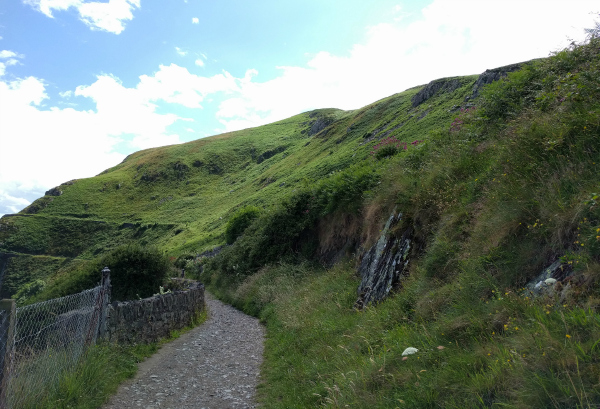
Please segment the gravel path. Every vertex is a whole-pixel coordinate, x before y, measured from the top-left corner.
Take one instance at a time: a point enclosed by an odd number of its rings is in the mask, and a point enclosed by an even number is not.
[[[239,409],[256,407],[254,400],[255,390],[259,380],[259,373],[263,351],[264,329],[257,319],[248,316],[228,305],[216,300],[206,293],[206,301],[209,312],[209,319],[203,324],[162,347],[157,353],[142,363],[135,378],[122,384],[116,393],[102,409],[125,409],[132,408],[155,409],[181,409],[186,408],[203,409],[232,408]]]

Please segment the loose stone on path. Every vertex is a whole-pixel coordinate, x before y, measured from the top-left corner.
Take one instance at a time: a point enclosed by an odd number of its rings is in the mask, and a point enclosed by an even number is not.
[[[162,347],[156,354],[140,364],[138,373],[135,378],[121,385],[116,395],[112,396],[102,409],[124,409],[133,408],[156,409],[181,409],[186,408],[203,409],[230,408],[241,409],[257,407],[254,399],[263,353],[264,329],[257,319],[249,316],[213,298],[207,292],[206,301],[209,312],[209,319],[203,324]]]

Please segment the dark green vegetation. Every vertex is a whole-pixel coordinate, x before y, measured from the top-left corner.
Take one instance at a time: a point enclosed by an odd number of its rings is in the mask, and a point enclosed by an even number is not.
[[[100,284],[102,276],[101,272],[104,267],[110,266],[112,291],[111,292],[111,301],[122,301],[149,297],[157,293],[160,286],[166,285],[167,277],[171,265],[166,255],[156,248],[148,246],[143,247],[135,243],[131,243],[119,247],[85,264],[78,269],[55,279],[50,287],[46,288],[45,282],[39,279],[22,287],[17,294],[17,300],[20,291],[27,290],[30,297],[26,303],[30,303],[50,298],[55,298],[68,294],[76,293]]]
[[[265,407],[446,407],[586,408],[600,405],[600,224],[598,167],[600,156],[600,41],[596,39],[527,65],[479,91],[478,99],[470,99],[477,76],[436,80],[426,99],[419,86],[355,111],[319,110],[265,126],[176,146],[140,151],[97,177],[61,186],[62,196],[45,197],[18,216],[3,218],[0,224],[0,251],[17,255],[8,261],[4,294],[13,294],[29,282],[47,281],[40,294],[49,294],[62,277],[74,277],[91,259],[129,241],[158,246],[187,268],[204,266],[201,278],[217,296],[263,319],[268,329],[264,380],[260,395]],[[352,309],[357,296],[356,256],[374,243],[394,206],[404,214],[394,232],[414,231],[409,275],[386,301],[359,311]],[[525,284],[558,259],[573,273],[568,289],[558,295],[533,298],[522,292]],[[213,259],[196,259],[192,256],[224,242],[228,221],[234,242]],[[407,144],[379,155],[371,154],[375,145],[390,137]],[[57,269],[36,270],[42,256],[52,260]],[[249,205],[262,209],[248,218],[238,218]],[[420,349],[404,361],[402,353],[407,346]]]
[[[227,223],[225,231],[225,239],[227,244],[233,244],[238,237],[242,235],[247,228],[260,214],[260,208],[253,206],[248,206],[239,210],[231,217]]]

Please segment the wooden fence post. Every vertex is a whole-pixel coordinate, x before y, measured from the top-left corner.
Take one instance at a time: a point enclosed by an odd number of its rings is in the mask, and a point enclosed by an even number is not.
[[[4,299],[0,301],[0,409],[4,409],[7,408],[7,397],[6,395],[8,383],[10,379],[10,375],[12,360],[11,358],[12,352],[16,311],[15,301],[11,299]]]

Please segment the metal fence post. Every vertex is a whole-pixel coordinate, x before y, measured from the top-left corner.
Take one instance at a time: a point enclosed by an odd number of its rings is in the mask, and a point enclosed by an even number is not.
[[[98,336],[101,340],[105,336],[107,327],[107,316],[108,308],[110,301],[111,290],[110,279],[110,271],[108,267],[105,267],[102,271],[102,280],[101,284],[102,288],[101,292],[103,301],[102,302],[102,309],[100,315],[100,320],[98,330]]]
[[[12,361],[11,357],[12,351],[16,310],[15,301],[11,299],[5,299],[0,302],[0,409],[4,409],[7,407],[6,402],[6,392],[10,376],[11,365]]]

